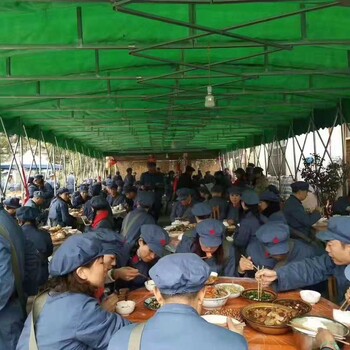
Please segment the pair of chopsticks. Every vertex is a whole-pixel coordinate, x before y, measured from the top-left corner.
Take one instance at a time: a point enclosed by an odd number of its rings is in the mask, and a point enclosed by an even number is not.
[[[258,267],[256,267],[253,263],[253,267],[257,272],[259,270]],[[252,261],[243,255],[241,255],[241,257],[247,260]]]
[[[346,299],[343,304],[340,306],[339,310],[344,311],[346,311],[348,309],[349,305],[348,301]]]
[[[262,300],[263,290],[263,286],[262,279],[260,278],[257,279],[258,285],[258,299],[259,301]],[[259,265],[257,271],[258,272],[264,269],[264,265],[261,270]]]
[[[295,328],[303,330],[312,332],[316,334],[317,334],[317,331],[309,327],[296,325],[294,324],[289,323],[287,325],[293,328]],[[344,342],[345,337],[341,335],[332,333],[336,341],[347,345],[350,345],[350,343],[345,341]]]

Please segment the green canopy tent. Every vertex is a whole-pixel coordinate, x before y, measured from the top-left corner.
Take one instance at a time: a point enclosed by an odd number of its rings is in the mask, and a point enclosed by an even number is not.
[[[21,134],[25,124],[29,137],[38,138],[44,136],[46,140],[86,154],[105,155],[126,155],[155,153],[227,151],[261,144],[262,136],[265,142],[288,138],[291,127],[295,135],[308,131],[308,120],[312,115],[316,128],[332,126],[335,115],[340,109],[343,123],[350,119],[350,31],[350,9],[346,1],[334,2],[321,0],[309,1],[240,1],[236,0],[128,1],[62,1],[36,0],[30,1],[0,1],[0,115],[8,132]],[[215,108],[206,108],[204,104],[209,85],[216,100]]]

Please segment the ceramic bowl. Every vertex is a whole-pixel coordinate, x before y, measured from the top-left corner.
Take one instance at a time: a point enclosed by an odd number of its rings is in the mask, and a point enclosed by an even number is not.
[[[348,327],[350,327],[350,311],[343,311],[338,309],[334,309],[333,312],[333,318],[334,320],[339,322],[347,326]]]
[[[244,287],[238,284],[228,283],[218,283],[220,284],[216,284],[216,287],[227,290],[230,294],[229,299],[231,299],[239,297],[244,290]]]
[[[216,298],[204,298],[203,301],[203,305],[202,303],[203,308],[208,309],[214,309],[219,308],[225,305],[227,302],[229,298],[230,294],[229,292],[226,292],[226,294],[224,297]]]
[[[208,322],[222,327],[227,327],[227,316],[219,315],[202,315],[204,316],[200,316]],[[239,321],[233,318],[231,318],[232,322],[237,325],[240,324],[244,325]]]
[[[130,300],[126,301],[119,301],[116,306],[116,311],[121,315],[126,316],[131,314],[135,309],[136,303],[133,301]]]
[[[321,297],[321,294],[318,292],[310,290],[302,290],[304,291],[300,291],[300,295],[303,301],[304,301],[312,305],[318,303]]]
[[[144,283],[147,290],[151,292],[153,292],[155,286],[155,282],[153,280],[149,280]]]

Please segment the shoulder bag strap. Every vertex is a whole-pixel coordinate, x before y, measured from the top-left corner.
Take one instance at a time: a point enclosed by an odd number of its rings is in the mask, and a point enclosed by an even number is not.
[[[134,328],[133,329],[130,335],[128,347],[128,350],[141,350],[141,345],[142,337],[145,325],[147,324],[145,323],[140,323]]]
[[[48,298],[48,291],[46,290],[40,294],[35,297],[32,308],[31,317],[31,324],[29,342],[29,350],[38,350],[38,346],[37,344],[35,326],[38,319]]]
[[[26,300],[23,289],[23,280],[21,275],[17,253],[16,249],[9,236],[6,229],[1,225],[0,226],[0,235],[6,239],[10,244],[11,246],[11,260],[13,272],[15,280],[15,286],[17,293],[22,309],[24,315],[26,318],[27,313],[26,312]]]

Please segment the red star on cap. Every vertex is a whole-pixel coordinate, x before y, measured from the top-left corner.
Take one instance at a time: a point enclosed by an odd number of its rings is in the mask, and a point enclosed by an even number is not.
[[[273,240],[273,243],[276,244],[280,243],[280,241],[276,236]]]
[[[266,257],[270,257],[270,253],[266,251],[265,254]]]
[[[166,239],[165,241],[164,239],[160,241],[160,244],[164,247],[166,244]]]
[[[209,231],[210,235],[215,235],[216,231],[213,229]]]

